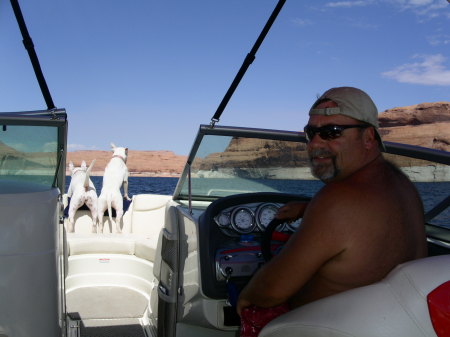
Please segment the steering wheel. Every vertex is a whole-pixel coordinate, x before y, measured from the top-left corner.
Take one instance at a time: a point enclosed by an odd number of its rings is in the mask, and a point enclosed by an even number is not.
[[[271,249],[271,245],[272,235],[275,229],[281,224],[285,222],[285,220],[274,218],[267,226],[261,237],[261,250],[263,257],[266,262],[268,262],[273,256]]]

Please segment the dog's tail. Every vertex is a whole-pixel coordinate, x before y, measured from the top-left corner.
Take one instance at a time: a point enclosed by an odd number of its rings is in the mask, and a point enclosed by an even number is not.
[[[106,197],[107,206],[109,219],[110,219],[111,224],[113,223],[112,214],[112,197],[111,193],[108,193]]]
[[[89,167],[87,168],[85,177],[84,186],[86,192],[87,192],[90,186],[90,173],[93,167],[96,160],[94,159],[91,163]]]

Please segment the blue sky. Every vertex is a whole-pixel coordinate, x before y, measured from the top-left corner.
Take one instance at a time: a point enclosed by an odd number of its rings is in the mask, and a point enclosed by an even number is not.
[[[252,47],[277,2],[273,0],[127,0],[20,0],[20,4],[46,79],[56,106],[67,110],[69,121],[68,150],[109,150],[110,142],[136,150],[169,150],[183,155],[188,153],[200,124],[208,124],[248,52]],[[450,101],[450,4],[445,0],[411,0],[315,1],[288,0],[220,119],[219,125],[234,125],[293,130],[301,130],[306,123],[308,110],[315,97],[330,87],[346,85],[359,87],[371,95],[380,112],[390,108],[427,102]],[[9,2],[0,1],[0,112],[46,109]]]

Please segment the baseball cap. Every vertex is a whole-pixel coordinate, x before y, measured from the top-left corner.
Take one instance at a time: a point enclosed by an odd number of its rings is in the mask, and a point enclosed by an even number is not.
[[[315,102],[309,112],[309,115],[323,115],[325,116],[341,114],[369,124],[374,127],[376,135],[381,147],[385,150],[385,147],[382,141],[378,128],[379,128],[378,117],[378,109],[368,94],[361,90],[353,87],[336,87],[328,90],[320,97]],[[320,109],[314,108],[321,101],[326,99],[331,100],[337,104],[337,107],[324,108]]]

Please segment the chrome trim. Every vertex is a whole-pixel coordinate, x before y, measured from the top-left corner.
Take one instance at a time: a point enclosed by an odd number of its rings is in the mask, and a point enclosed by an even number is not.
[[[450,243],[435,239],[429,238],[427,238],[427,241],[438,246],[448,249],[450,249]]]

